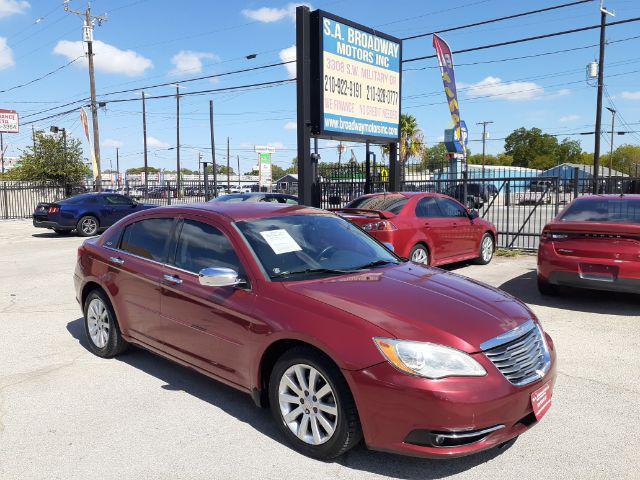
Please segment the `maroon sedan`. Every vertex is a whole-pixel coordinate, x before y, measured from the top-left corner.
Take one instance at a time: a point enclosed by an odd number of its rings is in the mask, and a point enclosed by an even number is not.
[[[557,217],[543,228],[538,254],[538,287],[542,294],[555,294],[561,285],[584,288],[640,293],[640,195],[591,195],[577,198]]]
[[[497,235],[496,227],[486,220],[478,218],[477,212],[468,210],[461,204],[448,196],[432,193],[384,193],[365,195],[354,200],[345,209],[335,210],[339,214],[358,225],[381,242],[390,244],[400,257],[407,258],[416,263],[436,266],[473,259],[480,264],[488,264],[493,257]]]
[[[269,405],[279,429],[292,447],[312,457],[327,459],[340,455],[363,439],[369,448],[422,456],[449,457],[465,455],[500,445],[530,429],[549,409],[555,376],[555,355],[553,343],[529,308],[507,294],[449,272],[403,261],[351,223],[324,210],[275,204],[210,203],[159,208],[126,217],[100,237],[88,240],[79,248],[75,279],[76,294],[85,314],[87,342],[94,353],[106,358],[122,353],[130,343],[138,345],[250,394],[258,405]]]

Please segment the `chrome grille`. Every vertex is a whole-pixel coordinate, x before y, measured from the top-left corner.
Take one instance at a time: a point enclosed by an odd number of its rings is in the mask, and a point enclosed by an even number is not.
[[[540,328],[532,320],[514,330],[521,335],[511,341],[509,333],[483,343],[491,348],[484,349],[484,353],[504,376],[514,385],[521,386],[531,383],[543,377],[550,367],[550,356]],[[506,342],[494,346],[500,338],[509,338]]]

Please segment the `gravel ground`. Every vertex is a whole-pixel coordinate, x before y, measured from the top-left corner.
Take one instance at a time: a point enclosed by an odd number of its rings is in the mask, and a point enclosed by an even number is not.
[[[0,479],[149,479],[172,478],[244,479],[397,478],[405,479],[456,478],[567,478],[638,479],[640,474],[640,297],[573,290],[553,299],[539,297],[535,287],[535,257],[497,258],[488,266],[457,265],[453,271],[500,287],[529,304],[555,341],[559,357],[559,374],[552,408],[543,421],[508,448],[455,460],[431,461],[369,451],[360,446],[336,462],[324,463],[303,457],[283,445],[267,411],[255,408],[249,397],[149,353],[135,349],[118,359],[103,360],[87,352],[82,334],[81,312],[74,298],[72,275],[80,237],[61,237],[32,227],[29,221],[1,221],[0,226]]]

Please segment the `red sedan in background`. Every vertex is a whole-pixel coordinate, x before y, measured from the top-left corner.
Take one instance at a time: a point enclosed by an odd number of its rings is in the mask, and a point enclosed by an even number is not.
[[[271,203],[211,203],[158,208],[128,216],[99,237],[88,240],[79,248],[75,276],[76,298],[83,308],[88,347],[98,356],[111,357],[123,352],[131,342],[248,393],[258,405],[269,405],[279,430],[293,447],[312,457],[328,459],[344,453],[363,439],[370,448],[407,454],[437,457],[462,456],[503,444],[536,424],[549,409],[556,375],[554,344],[532,312],[521,302],[499,290],[463,278],[449,272],[403,261],[348,221],[322,210]]]
[[[355,223],[381,242],[391,244],[396,254],[413,262],[434,266],[474,259],[480,264],[488,264],[493,257],[497,236],[496,227],[491,223],[478,217],[477,213],[466,209],[462,204],[447,196],[433,193],[404,193],[381,193],[365,195],[354,200],[343,209],[334,210],[340,215]]]
[[[577,198],[551,222],[545,226],[541,235],[538,253],[538,287],[542,294],[555,294],[559,285],[585,288],[640,293],[640,195],[591,195]]]

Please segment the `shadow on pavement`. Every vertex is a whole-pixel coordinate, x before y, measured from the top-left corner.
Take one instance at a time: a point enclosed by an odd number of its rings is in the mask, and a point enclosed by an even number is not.
[[[640,295],[564,287],[560,288],[557,296],[542,296],[537,289],[537,271],[532,269],[517,277],[513,278],[498,286],[501,289],[528,304],[544,306],[573,311],[601,314],[637,316],[640,306]]]
[[[166,382],[162,389],[174,391],[183,391],[223,410],[240,421],[248,424],[264,435],[280,443],[285,444],[275,425],[269,410],[257,408],[249,396],[223,384],[159,356],[139,348],[132,348],[116,359]],[[497,448],[464,458],[444,460],[428,460],[367,450],[362,443],[334,462],[345,467],[402,479],[439,479],[471,469],[496,457],[511,447],[514,441],[508,443],[502,448]],[[88,341],[85,336],[83,317],[67,323],[67,330],[84,348],[88,348]],[[290,455],[301,455],[292,450]]]
[[[61,235],[54,232],[44,232],[42,233],[35,233],[31,235],[32,237],[37,238],[62,238],[71,236],[71,234],[63,234]]]

